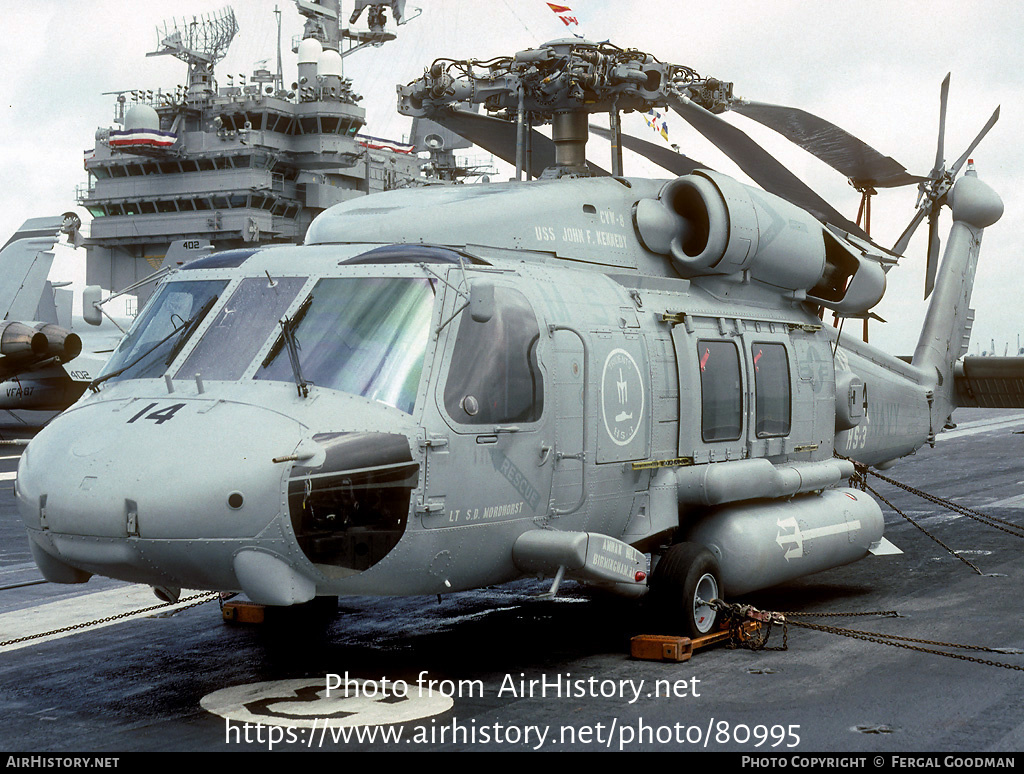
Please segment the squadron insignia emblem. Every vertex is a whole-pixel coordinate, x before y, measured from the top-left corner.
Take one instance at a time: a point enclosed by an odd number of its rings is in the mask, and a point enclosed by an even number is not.
[[[628,445],[635,437],[640,427],[645,406],[643,380],[639,369],[633,357],[623,349],[614,349],[606,358],[602,375],[602,412],[605,429],[612,441],[619,446]]]

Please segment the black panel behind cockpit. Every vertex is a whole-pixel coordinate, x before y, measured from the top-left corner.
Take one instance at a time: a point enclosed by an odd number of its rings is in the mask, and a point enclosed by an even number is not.
[[[491,265],[488,261],[465,252],[446,247],[420,244],[395,244],[378,247],[339,262],[339,265],[427,263],[445,263],[457,265],[463,262],[474,265]]]
[[[295,467],[289,481],[288,500],[292,526],[302,550],[312,562],[357,571],[365,570],[377,563],[397,544],[405,530],[412,491],[417,486],[419,465],[412,461],[407,437],[403,435],[379,433],[334,433],[314,436],[314,440],[326,448],[326,461],[318,468]]]

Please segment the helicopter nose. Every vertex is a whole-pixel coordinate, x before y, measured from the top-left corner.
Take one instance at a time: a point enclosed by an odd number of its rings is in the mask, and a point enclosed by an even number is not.
[[[17,498],[41,571],[47,572],[45,556],[40,562],[40,550],[63,565],[86,572],[146,583],[166,583],[175,576],[188,576],[196,587],[230,584],[230,561],[224,563],[222,554],[242,541],[260,536],[269,543],[284,542],[283,528],[274,530],[272,526],[285,509],[284,476],[288,467],[273,460],[295,451],[302,438],[302,425],[275,412],[228,401],[191,400],[157,403],[141,400],[88,403],[60,415],[31,442],[22,457],[17,478]]]

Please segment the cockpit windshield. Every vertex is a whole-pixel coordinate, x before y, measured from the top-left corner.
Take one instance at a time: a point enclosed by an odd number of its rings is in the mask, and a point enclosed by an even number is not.
[[[301,378],[311,384],[367,397],[412,413],[429,337],[434,291],[430,279],[408,277],[350,277],[320,280],[296,313],[293,323]],[[297,378],[289,360],[288,349],[280,340],[255,375],[255,379],[293,382]]]
[[[173,360],[213,306],[228,283],[227,279],[201,281],[171,282],[161,288],[118,346],[96,382],[120,379],[159,377]]]
[[[212,322],[197,345],[176,374],[176,378],[192,378],[198,374],[205,380],[238,380],[251,363],[256,353],[264,344],[307,279],[299,277],[272,278],[267,275],[242,280]]]

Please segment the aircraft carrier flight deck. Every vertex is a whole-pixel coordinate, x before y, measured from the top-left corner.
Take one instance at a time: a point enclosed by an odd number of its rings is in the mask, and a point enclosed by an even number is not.
[[[766,650],[711,648],[680,664],[631,659],[630,636],[658,630],[630,601],[592,599],[570,583],[555,600],[538,599],[548,585],[530,581],[436,598],[341,598],[336,614],[271,615],[262,625],[225,624],[217,601],[176,605],[120,618],[120,614],[159,604],[149,588],[96,578],[79,587],[40,583],[14,503],[13,483],[20,447],[6,446],[0,460],[0,706],[4,719],[0,748],[15,751],[111,754],[130,751],[335,750],[724,750],[755,753],[946,751],[954,753],[1009,752],[1024,748],[1024,711],[1018,699],[1024,668],[1023,597],[1019,592],[1024,556],[1012,526],[997,530],[875,479],[870,485],[919,525],[977,567],[981,575],[886,506],[886,537],[905,552],[820,573],[742,599],[763,610],[812,613],[897,611],[898,616],[802,618],[819,625],[913,638],[880,643],[790,625],[784,651],[782,627],[774,626]],[[1017,466],[1024,447],[1024,413],[961,409],[953,416],[959,426],[886,473],[907,484],[1013,524],[1024,525],[1024,485]],[[929,643],[983,646],[997,651],[966,650]]]

